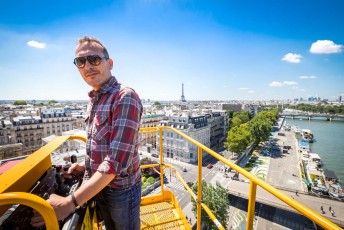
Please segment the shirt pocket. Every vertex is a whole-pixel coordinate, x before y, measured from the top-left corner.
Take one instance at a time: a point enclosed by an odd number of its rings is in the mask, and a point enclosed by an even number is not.
[[[107,121],[108,121],[108,116],[107,112],[103,111],[105,112],[100,112],[95,114],[95,116],[93,120],[93,138],[97,140],[104,140],[105,137],[105,140],[109,140],[109,125]]]

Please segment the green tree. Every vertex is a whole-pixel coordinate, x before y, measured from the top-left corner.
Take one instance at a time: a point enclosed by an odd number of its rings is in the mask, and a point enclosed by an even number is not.
[[[233,128],[239,126],[244,123],[246,123],[242,120],[241,120],[239,116],[236,116],[232,118],[231,123],[231,128]]]
[[[203,180],[202,183],[202,201],[206,204],[216,217],[223,226],[227,229],[228,216],[230,203],[229,202],[227,193],[224,187],[222,187],[220,183],[216,182],[215,188],[211,183],[208,183]],[[202,224],[208,229],[218,229],[208,215],[202,208],[201,217]],[[198,191],[197,193],[198,183],[195,183],[191,188],[197,197]],[[192,209],[196,217],[197,215],[197,209],[195,201],[192,198],[193,207]]]
[[[229,110],[226,111],[227,117],[229,121],[232,117],[233,119],[234,111],[229,109]]]
[[[226,142],[224,144],[226,148],[232,152],[236,153],[240,156],[246,149],[249,146],[250,142],[250,132],[248,129],[247,124],[242,124],[239,126],[237,126],[229,130]]]
[[[267,140],[269,136],[272,129],[273,124],[275,123],[278,117],[278,112],[277,110],[273,110],[271,111],[262,111],[249,122],[247,124],[251,134],[251,143],[256,146],[257,145],[261,142]]]
[[[16,102],[15,100],[13,104],[16,105],[27,105],[27,101],[23,100],[16,100]]]
[[[34,107],[43,107],[44,106],[44,102],[43,104],[42,102],[38,104],[34,104]]]
[[[48,105],[54,104],[59,102],[55,100],[51,100],[48,102]]]
[[[163,107],[163,106],[159,101],[155,101],[153,105],[155,107],[158,109],[162,109]]]
[[[246,111],[244,112],[236,112],[233,114],[233,118],[231,120],[230,125],[230,129],[234,127],[238,126],[247,122],[250,120],[250,113]]]

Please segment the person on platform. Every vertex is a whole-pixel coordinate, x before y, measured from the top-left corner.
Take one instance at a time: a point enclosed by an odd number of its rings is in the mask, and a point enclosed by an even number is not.
[[[92,89],[88,94],[90,98],[87,109],[86,128],[87,135],[86,150],[87,155],[83,164],[77,163],[72,164],[67,173],[70,174],[82,171],[89,176],[89,180],[84,183],[70,196],[64,197],[53,194],[47,200],[55,210],[58,220],[64,219],[82,205],[94,197],[101,212],[106,229],[135,230],[140,229],[141,172],[140,167],[140,161],[138,152],[140,123],[143,110],[140,98],[134,90],[121,84],[111,73],[115,62],[110,57],[106,48],[99,40],[91,37],[86,36],[79,39],[76,47],[74,63],[83,79]],[[31,220],[31,224],[36,227],[44,225],[44,219],[36,212]]]

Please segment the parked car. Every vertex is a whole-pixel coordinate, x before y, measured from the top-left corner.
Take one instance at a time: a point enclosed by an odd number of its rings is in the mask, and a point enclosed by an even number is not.
[[[159,158],[159,155],[154,153],[150,155],[153,157]]]
[[[187,185],[190,187],[192,187],[194,183],[192,182],[187,182]]]
[[[208,168],[210,169],[214,166],[212,164],[208,164],[207,167]]]

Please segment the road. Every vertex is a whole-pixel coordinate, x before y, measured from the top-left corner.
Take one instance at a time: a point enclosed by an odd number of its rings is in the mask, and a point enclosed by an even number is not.
[[[296,139],[291,131],[285,132],[280,130],[280,133],[284,133],[286,136],[276,136],[275,139],[276,144],[279,146],[279,149],[271,152],[269,167],[266,182],[276,187],[288,188],[292,190],[305,191],[301,178],[299,162],[299,158],[297,153],[297,149],[296,145],[297,143]],[[292,147],[287,153],[283,153],[283,145],[288,145]]]

